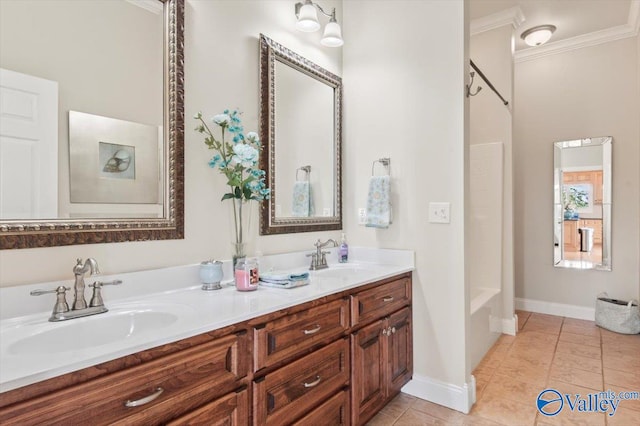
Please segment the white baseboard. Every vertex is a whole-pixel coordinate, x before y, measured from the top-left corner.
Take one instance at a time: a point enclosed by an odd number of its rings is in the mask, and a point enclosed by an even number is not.
[[[490,331],[496,333],[506,334],[515,336],[517,329],[518,320],[517,319],[517,315],[515,315],[511,318],[502,318],[498,317],[490,316]]]
[[[595,317],[595,308],[572,305],[550,302],[529,299],[515,298],[515,305],[516,309],[526,311],[553,315],[586,320],[594,321]]]
[[[414,374],[412,380],[402,388],[402,392],[464,413],[468,414],[472,406],[475,402],[475,378],[471,375],[471,383],[466,383],[462,386],[458,386],[435,379]]]

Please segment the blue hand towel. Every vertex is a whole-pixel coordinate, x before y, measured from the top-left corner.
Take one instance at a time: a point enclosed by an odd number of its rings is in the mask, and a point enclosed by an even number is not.
[[[292,211],[292,217],[309,217],[311,213],[311,206],[310,181],[295,181],[293,188]]]
[[[367,198],[366,211],[366,227],[387,228],[391,221],[390,175],[383,175],[381,176],[371,176],[369,184],[369,190]]]

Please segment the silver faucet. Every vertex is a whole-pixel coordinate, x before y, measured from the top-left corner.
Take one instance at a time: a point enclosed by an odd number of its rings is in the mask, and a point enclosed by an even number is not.
[[[85,287],[84,276],[90,269],[90,274],[93,275],[100,274],[99,268],[96,260],[92,258],[87,258],[83,266],[82,259],[78,258],[76,264],[73,269],[73,273],[75,274],[74,295],[74,301],[72,307],[73,310],[86,309],[87,305],[84,295]]]
[[[33,297],[45,294],[56,293],[56,302],[51,315],[49,321],[55,322],[92,315],[103,313],[108,311],[104,304],[101,294],[101,288],[105,285],[117,285],[122,283],[121,279],[108,282],[103,282],[97,281],[90,285],[93,289],[93,294],[88,307],[84,296],[85,288],[84,276],[89,270],[92,276],[100,273],[96,260],[92,258],[88,258],[83,264],[82,259],[77,259],[77,263],[73,269],[75,275],[74,292],[74,301],[70,310],[66,300],[66,291],[71,289],[68,287],[60,286],[53,290],[35,290],[30,293]]]
[[[311,257],[311,261],[310,270],[317,270],[329,268],[326,259],[326,255],[330,252],[321,250],[330,244],[334,247],[338,247],[338,243],[334,239],[329,239],[325,242],[323,244],[319,238],[314,245],[316,248],[316,252],[314,253],[307,254],[307,257]]]

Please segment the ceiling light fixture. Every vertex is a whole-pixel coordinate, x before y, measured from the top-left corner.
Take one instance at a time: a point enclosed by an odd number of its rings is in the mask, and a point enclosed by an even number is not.
[[[299,30],[305,32],[316,32],[321,26],[318,20],[317,11],[330,18],[324,30],[323,36],[320,42],[323,45],[329,47],[338,47],[344,44],[341,33],[341,28],[336,19],[336,12],[334,7],[330,14],[324,11],[321,6],[309,0],[305,0],[305,3],[299,2],[295,4],[295,14],[297,18],[296,27]]]
[[[539,25],[526,30],[521,35],[521,37],[527,45],[532,46],[539,46],[545,43],[549,40],[557,28],[553,25]]]

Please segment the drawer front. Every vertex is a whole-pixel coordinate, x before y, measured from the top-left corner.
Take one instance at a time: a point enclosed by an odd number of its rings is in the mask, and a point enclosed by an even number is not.
[[[268,323],[263,328],[254,328],[254,367],[255,371],[296,355],[323,341],[327,342],[342,335],[349,327],[349,302],[345,299],[340,299],[308,310],[289,315]]]
[[[344,390],[332,397],[327,401],[307,415],[293,424],[296,426],[300,426],[337,425],[350,425],[349,393],[348,390]]]
[[[167,426],[188,426],[198,424],[198,425],[219,426],[243,426],[248,424],[249,403],[248,400],[248,391],[246,388],[239,392],[227,395],[215,401],[205,405],[173,421],[167,423]]]
[[[311,410],[319,402],[333,394],[349,382],[349,346],[347,337],[339,340],[265,376],[254,383],[254,423],[259,425],[268,424],[278,425],[289,424]]]
[[[83,424],[90,418],[93,425],[108,424],[129,416],[147,424],[156,424],[175,417],[182,413],[197,407],[239,387],[242,378],[248,374],[250,358],[245,355],[249,348],[248,333],[231,335],[88,382],[52,393],[8,408],[0,413],[0,423],[9,422],[22,425],[39,424],[44,418],[48,424]]]
[[[403,278],[358,293],[352,296],[352,307],[351,311],[352,319],[352,326],[360,325],[387,315],[411,303],[411,278]]]

